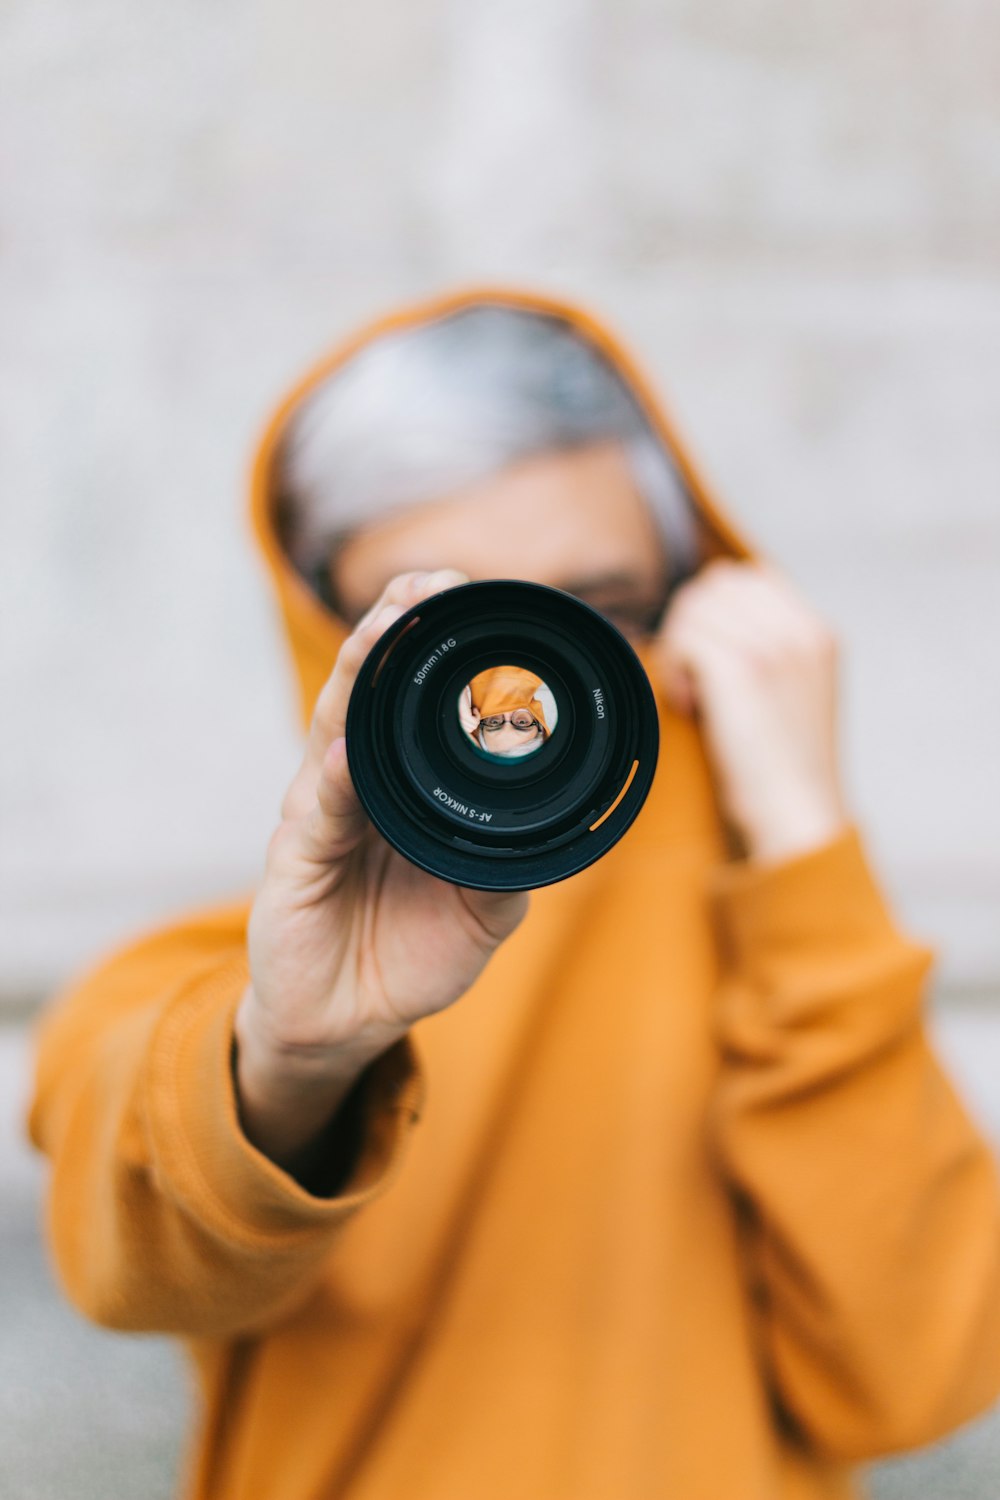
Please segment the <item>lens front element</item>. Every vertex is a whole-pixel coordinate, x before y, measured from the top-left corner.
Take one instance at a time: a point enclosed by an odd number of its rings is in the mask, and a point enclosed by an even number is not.
[[[656,704],[645,672],[628,643],[605,618],[566,592],[516,580],[490,580],[445,591],[413,607],[388,629],[364,662],[353,691],[347,719],[347,749],[352,778],[366,812],[383,837],[412,863],[450,882],[478,889],[530,889],[561,880],[592,863],[616,842],[635,818],[651,785],[658,749]]]
[[[551,689],[535,674],[522,667],[504,663],[484,669],[462,688],[456,707],[462,727],[476,749],[501,759],[511,759],[535,753],[550,736],[558,720],[558,709]]]

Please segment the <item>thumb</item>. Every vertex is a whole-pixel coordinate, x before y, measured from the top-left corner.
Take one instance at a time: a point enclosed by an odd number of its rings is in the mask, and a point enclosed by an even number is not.
[[[482,891],[460,886],[459,894],[470,913],[481,928],[490,945],[495,946],[508,936],[522,921],[528,910],[530,902],[530,893],[525,891]]]

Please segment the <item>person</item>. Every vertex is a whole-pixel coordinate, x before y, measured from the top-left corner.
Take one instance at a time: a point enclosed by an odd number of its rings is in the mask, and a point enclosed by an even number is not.
[[[475,745],[490,754],[512,759],[534,753],[548,739],[557,722],[551,693],[538,675],[522,667],[501,664],[476,673],[459,698],[459,718],[463,728]]]
[[[710,495],[650,385],[620,341],[584,308],[523,290],[476,288],[423,301],[379,320],[324,359],[281,403],[256,452],[251,506],[298,668],[306,740],[253,899],[200,911],[141,936],[69,986],[40,1025],[29,1131],[52,1162],[47,1227],[64,1291],[86,1315],[109,1328],[169,1332],[183,1341],[199,1377],[200,1409],[184,1491],[193,1500],[723,1500],[846,1500],[866,1459],[931,1441],[988,1407],[1000,1389],[1000,1193],[995,1162],[938,1061],[924,1024],[934,953],[893,915],[844,787],[837,742],[839,643],[783,571],[750,544]],[[380,635],[411,604],[469,580],[507,576],[557,586],[584,598],[628,634],[656,690],[663,750],[648,802],[625,838],[585,872],[530,894],[457,889],[410,866],[365,823],[348,772],[343,725],[353,679]]]

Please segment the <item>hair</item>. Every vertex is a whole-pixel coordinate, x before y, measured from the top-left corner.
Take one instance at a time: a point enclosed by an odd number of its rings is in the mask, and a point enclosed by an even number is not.
[[[674,580],[691,575],[700,558],[696,512],[670,452],[652,428],[634,394],[607,358],[561,317],[494,304],[481,304],[376,339],[324,380],[298,407],[284,434],[279,455],[279,522],[283,543],[296,569],[330,602],[329,564],[343,542],[365,525],[472,484],[532,455],[612,439],[623,443],[636,483],[661,531]]]

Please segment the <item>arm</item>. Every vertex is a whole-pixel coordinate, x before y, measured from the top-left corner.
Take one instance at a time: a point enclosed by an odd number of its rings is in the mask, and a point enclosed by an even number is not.
[[[380,839],[363,814],[347,767],[344,725],[356,671],[384,630],[409,604],[465,576],[445,572],[395,577],[348,638],[318,699],[301,766],[286,793],[253,907],[212,914],[156,935],[112,959],[70,993],[42,1026],[31,1134],[53,1160],[49,1221],[55,1258],[70,1297],[90,1316],[111,1326],[213,1336],[240,1334],[277,1320],[313,1285],[342,1223],[387,1186],[418,1107],[420,1083],[408,1035],[414,1022],[459,1000],[528,907],[524,893],[463,891],[416,870]]]
[[[930,1440],[983,1409],[1000,1393],[1000,1185],[990,1152],[961,1107],[928,1042],[921,1013],[933,952],[898,931],[871,873],[857,828],[846,813],[837,764],[837,639],[773,566],[717,560],[677,591],[658,646],[668,694],[680,712],[700,714],[723,808],[750,857],[717,869],[709,893],[719,925],[722,972],[717,1021],[721,1068],[712,1129],[721,1169],[733,1188],[763,1364],[777,1403],[806,1439],[837,1457],[856,1459]]]
[[[36,1087],[28,1125],[32,1140],[53,1159],[47,1225],[55,1263],[66,1292],[84,1314],[107,1326],[209,1336],[248,1332],[278,1318],[308,1290],[345,1220],[383,1190],[397,1169],[405,1138],[417,1117],[422,1082],[409,1041],[404,1038],[372,1063],[358,1083],[358,1145],[335,1197],[316,1196],[253,1145],[240,1127],[232,1065],[235,1012],[246,988],[245,908],[227,908],[164,930],[106,961],[59,1001],[38,1028]],[[322,1138],[328,1159],[344,1160],[335,1122]]]
[[[714,1147],[736,1199],[761,1356],[777,1402],[807,1439],[834,1457],[856,1460],[931,1441],[988,1407],[1000,1394],[1000,1182],[991,1152],[965,1113],[930,1046],[923,1022],[925,988],[934,953],[899,932],[872,876],[858,830],[851,825],[827,843],[776,864],[737,863],[718,869],[710,890],[725,962],[716,1012],[721,1065],[713,1117]]]

